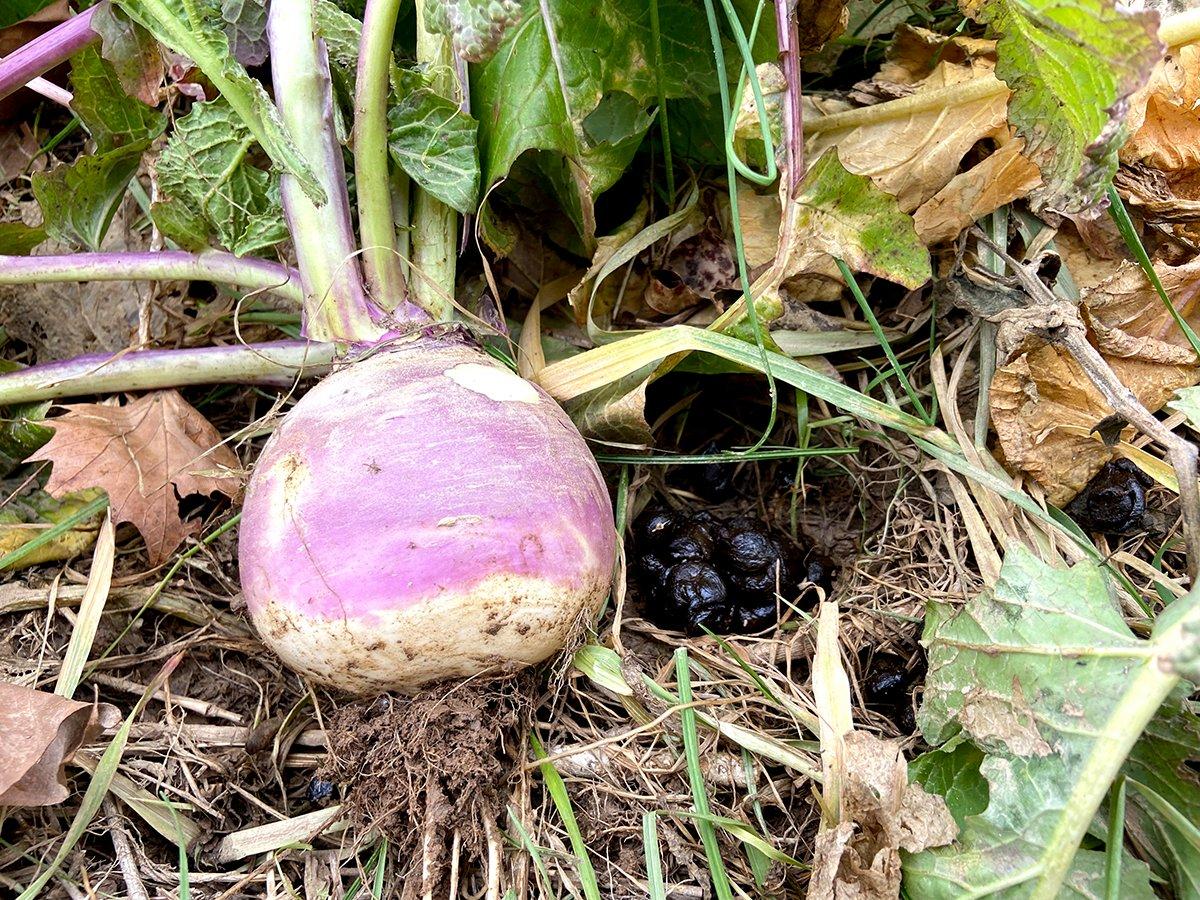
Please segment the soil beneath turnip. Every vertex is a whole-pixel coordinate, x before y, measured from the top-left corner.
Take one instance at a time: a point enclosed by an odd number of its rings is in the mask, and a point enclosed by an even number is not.
[[[489,836],[497,833],[496,819],[504,809],[538,695],[539,679],[530,672],[511,677],[436,684],[413,696],[387,695],[343,705],[326,724],[329,752],[316,777],[344,788],[344,809],[363,833],[374,832],[388,838],[397,850],[397,860],[410,862],[402,881],[408,894],[444,896],[455,853],[469,860],[486,859]]]

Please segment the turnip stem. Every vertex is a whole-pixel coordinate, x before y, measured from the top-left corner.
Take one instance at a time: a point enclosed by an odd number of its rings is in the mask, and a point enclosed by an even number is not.
[[[420,307],[439,320],[452,319],[455,279],[457,239],[455,211],[425,191],[418,191],[415,200],[412,231],[413,255],[410,278],[413,298]],[[454,66],[450,41],[447,36],[429,32],[425,26],[425,0],[416,0],[417,23],[416,38],[417,61],[428,66],[433,89],[444,96],[453,97],[455,92]]]
[[[396,227],[392,206],[388,169],[387,125],[387,106],[392,58],[391,51],[397,16],[402,0],[367,0],[357,69],[354,129],[354,155],[360,229],[366,278],[375,301],[387,309],[395,308],[405,296],[406,290],[397,250]]]
[[[81,253],[43,256],[0,256],[0,284],[24,284],[70,282],[146,280],[182,280],[205,281],[253,290],[263,290],[297,301],[302,298],[298,273],[277,263],[248,257],[242,258],[220,251],[211,250],[196,253],[182,251]]]
[[[109,6],[107,2],[102,2],[66,20],[13,52],[0,62],[0,100],[34,79],[60,64],[82,49],[99,40],[99,36],[91,27],[92,18],[100,8]]]
[[[295,145],[310,166],[327,200],[318,206],[295,177],[286,172],[282,175],[283,202],[304,288],[305,334],[313,340],[358,342],[378,339],[384,332],[362,282],[351,223],[342,152],[333,125],[333,102],[325,42],[316,39],[312,0],[275,0],[269,12],[268,33],[271,49],[272,81],[281,115]]]
[[[0,375],[0,406],[76,396],[221,383],[257,384],[287,388],[299,378],[323,374],[334,357],[334,345],[295,341],[281,341],[271,343],[165,350],[142,350],[113,354],[92,354]]]

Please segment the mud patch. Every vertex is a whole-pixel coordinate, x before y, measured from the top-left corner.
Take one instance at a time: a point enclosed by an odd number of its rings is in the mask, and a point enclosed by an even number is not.
[[[488,832],[497,833],[495,822],[503,811],[529,726],[539,683],[535,675],[525,672],[508,678],[439,683],[412,697],[386,695],[342,707],[327,723],[330,754],[316,777],[344,786],[346,810],[358,826],[376,829],[392,841],[398,860],[407,861],[408,869],[398,881],[400,897],[445,896],[456,838],[460,860],[488,860]]]

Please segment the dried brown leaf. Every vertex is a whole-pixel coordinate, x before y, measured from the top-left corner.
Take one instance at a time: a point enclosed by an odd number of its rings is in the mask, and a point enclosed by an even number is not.
[[[103,488],[108,493],[115,523],[132,523],[143,536],[152,565],[162,563],[200,524],[180,519],[179,500],[189,496],[223,494],[233,499],[239,491],[238,458],[222,443],[218,431],[176,391],[158,391],[139,398],[123,407],[84,403],[65,406],[66,413],[48,422],[56,429],[53,438],[30,459],[51,461],[54,465],[46,488],[53,495],[94,487]]]
[[[974,222],[1007,204],[1026,195],[1041,183],[1041,176],[1037,166],[1020,153],[1024,143],[1020,138],[1006,143],[978,164],[952,178],[949,183],[917,209],[913,216],[919,237],[928,244],[951,241]]]
[[[842,821],[818,837],[808,896],[811,900],[882,900],[899,896],[901,876],[900,851],[914,852],[951,843],[957,834],[957,827],[943,799],[925,792],[918,784],[909,784],[906,763],[897,742],[880,739],[869,733],[855,730],[846,734],[842,794]]]
[[[1019,352],[1006,364],[998,367],[994,376],[990,396],[992,422],[1007,463],[1030,474],[1046,491],[1050,502],[1060,507],[1070,500],[1114,454],[1089,432],[1094,426],[1113,412],[1072,357],[1064,350],[1044,342]]]
[[[798,25],[798,40],[797,51],[801,56],[817,52],[829,41],[837,37],[845,30],[848,20],[847,0],[799,0],[793,15]]]
[[[1200,45],[1190,44],[1172,49],[1156,66],[1148,83],[1132,97],[1129,121],[1132,136],[1120,151],[1120,159],[1124,164],[1141,163],[1172,174],[1178,174],[1200,168]]]
[[[102,729],[115,726],[120,720],[119,710],[108,704],[92,704],[77,702],[49,693],[0,682],[0,733],[4,736],[0,744],[0,806],[41,806],[60,803],[69,796],[65,774],[65,765],[82,745],[94,739]]]

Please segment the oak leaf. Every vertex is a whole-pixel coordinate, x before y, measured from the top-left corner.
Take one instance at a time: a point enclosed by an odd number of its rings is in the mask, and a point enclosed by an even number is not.
[[[41,806],[59,803],[68,798],[64,767],[78,748],[98,735],[101,729],[115,726],[120,720],[119,710],[108,704],[92,704],[73,701],[53,694],[0,682],[0,733],[5,737],[0,743],[0,806]]]
[[[54,463],[46,488],[53,496],[97,486],[108,494],[115,523],[133,523],[144,539],[151,565],[159,565],[191,534],[199,528],[199,522],[182,520],[178,503],[187,496],[221,494],[233,499],[240,488],[237,456],[223,444],[217,430],[176,391],[157,391],[143,396],[124,406],[78,404],[65,406],[66,413],[48,422],[56,429],[53,438],[30,459]]]

